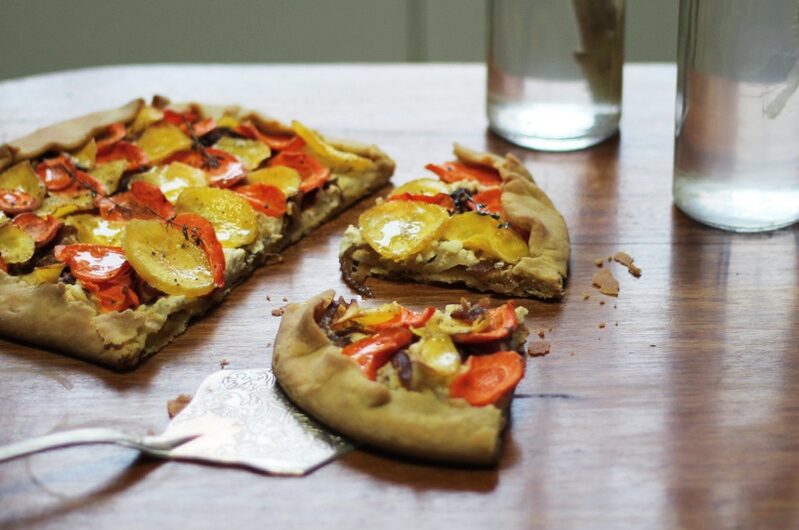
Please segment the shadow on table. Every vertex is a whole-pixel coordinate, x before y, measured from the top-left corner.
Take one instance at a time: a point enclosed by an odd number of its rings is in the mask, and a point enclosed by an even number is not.
[[[114,498],[119,494],[146,479],[148,475],[168,461],[155,459],[139,455],[126,468],[109,480],[95,489],[90,490],[75,497],[71,497],[52,491],[33,474],[28,466],[29,477],[38,487],[56,499],[55,503],[43,508],[35,507],[26,509],[31,515],[15,516],[9,512],[0,513],[0,525],[3,529],[22,528],[30,528],[45,524],[79,510],[100,505]],[[13,504],[14,489],[3,493],[3,498]],[[17,503],[16,508],[22,508]]]
[[[369,448],[359,449],[339,460],[339,464],[369,476],[374,479],[388,484],[409,487],[420,491],[439,490],[443,491],[484,492],[493,491],[498,485],[501,473],[519,463],[521,450],[507,431],[503,438],[502,454],[499,463],[492,467],[480,467],[428,462],[414,459],[400,457],[378,450]]]

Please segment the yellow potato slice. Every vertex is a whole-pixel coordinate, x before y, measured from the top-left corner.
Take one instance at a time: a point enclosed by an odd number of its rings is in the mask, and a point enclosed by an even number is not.
[[[31,273],[29,273],[21,276],[18,278],[32,285],[37,285],[47,283],[56,283],[66,265],[58,263],[35,268]]]
[[[240,125],[240,121],[232,115],[226,112],[217,122],[217,127],[224,127],[234,129]]]
[[[399,261],[425,248],[428,244],[439,236],[449,216],[445,208],[431,204],[407,201],[389,201],[376,206],[362,213],[358,220],[363,237],[376,252],[386,258]]]
[[[63,218],[74,213],[91,210],[95,207],[94,202],[94,198],[89,190],[87,190],[74,196],[69,196],[57,194],[51,194],[46,197],[40,207],[35,210],[36,214],[43,217],[47,215],[52,215],[57,218]]]
[[[96,162],[97,148],[96,142],[93,138],[76,152],[72,154],[72,158],[77,165],[85,169],[90,169],[94,168]]]
[[[6,214],[4,212],[0,211],[0,228],[9,222],[10,222],[10,220]]]
[[[262,183],[274,186],[280,189],[287,198],[297,193],[299,189],[302,179],[300,175],[295,169],[284,166],[278,166],[261,169],[247,174],[246,181],[251,184]]]
[[[12,223],[8,223],[0,227],[0,255],[6,263],[13,264],[26,262],[33,256],[35,249],[35,241],[26,231]]]
[[[359,172],[373,170],[375,167],[375,162],[369,159],[355,154],[342,151],[337,149],[326,142],[314,131],[306,127],[301,123],[297,121],[292,121],[292,127],[296,134],[304,140],[308,149],[323,163],[333,170],[346,172],[350,171]]]
[[[498,258],[507,263],[512,264],[529,255],[529,249],[527,244],[513,229],[490,216],[473,212],[468,212],[451,217],[444,228],[443,237],[449,240],[460,241],[466,249],[478,250],[489,256]]]
[[[120,246],[122,235],[124,231],[126,223],[121,221],[106,220],[96,215],[88,214],[79,214],[67,217],[64,221],[68,226],[74,227],[77,231],[77,238],[79,243],[96,244],[101,245]]]
[[[146,172],[134,176],[131,180],[142,180],[153,184],[159,187],[169,201],[174,204],[180,195],[186,188],[207,186],[209,181],[207,174],[201,169],[179,162],[174,162],[166,166],[157,166]]]
[[[244,166],[248,171],[256,168],[266,159],[272,154],[270,148],[261,142],[255,140],[226,137],[222,137],[215,143],[213,147],[226,152],[236,157]]]
[[[105,186],[109,193],[114,194],[119,187],[119,184],[124,172],[127,168],[127,160],[121,159],[98,165],[93,169],[89,173],[93,178]]]
[[[0,174],[0,189],[23,191],[35,198],[38,204],[41,204],[46,194],[46,189],[44,184],[34,171],[31,165],[28,161],[23,161],[13,166]]]
[[[377,308],[366,310],[361,310],[360,314],[352,318],[352,320],[364,326],[369,326],[378,325],[389,321],[397,316],[401,313],[401,306],[396,302],[391,302],[393,303],[384,304]]]
[[[152,286],[165,293],[172,295],[184,295],[190,297],[203,296],[214,289],[213,273],[205,253],[191,238],[185,237],[181,230],[156,220],[133,220],[127,224],[122,237],[122,247],[129,262],[136,273]]]
[[[218,240],[223,247],[236,248],[252,243],[257,238],[257,215],[254,209],[245,199],[233,192],[225,189],[211,188],[187,188],[180,195],[176,204],[176,210],[180,213],[185,212],[196,213],[207,219],[214,227]]]
[[[192,143],[191,139],[178,127],[172,124],[164,123],[146,129],[142,134],[137,143],[146,154],[150,163],[156,163],[174,153],[191,148]]]
[[[440,375],[445,376],[450,376],[455,374],[461,369],[461,359],[458,351],[449,335],[441,333],[423,337],[420,342],[419,351],[419,361]]]
[[[139,111],[131,126],[131,131],[137,133],[142,131],[151,125],[162,120],[164,116],[163,112],[149,105],[144,105]]]
[[[449,194],[450,192],[449,188],[446,183],[439,180],[424,178],[415,179],[400,186],[391,192],[389,196],[396,196],[405,193],[432,196],[440,193]]]

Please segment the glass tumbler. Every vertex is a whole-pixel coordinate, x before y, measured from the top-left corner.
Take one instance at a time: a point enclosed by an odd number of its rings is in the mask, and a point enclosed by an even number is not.
[[[621,102],[625,1],[621,0],[488,0],[489,26],[487,57],[488,78],[487,87],[487,112],[490,128],[500,136],[520,146],[547,151],[569,151],[592,146],[614,135],[618,129]]]
[[[687,215],[707,225],[742,232],[766,231],[789,225],[799,220],[799,50],[799,0],[681,0],[678,57],[678,74],[673,189],[674,203]]]

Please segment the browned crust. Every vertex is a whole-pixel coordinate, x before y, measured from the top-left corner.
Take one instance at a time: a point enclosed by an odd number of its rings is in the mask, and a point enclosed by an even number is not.
[[[362,176],[345,189],[332,185],[319,196],[318,208],[305,210],[300,220],[275,244],[265,247],[260,253],[247,255],[240,269],[229,271],[226,287],[207,297],[193,300],[180,296],[164,296],[153,305],[116,313],[100,313],[91,301],[67,295],[68,288],[62,284],[30,285],[19,279],[0,271],[0,336],[59,350],[112,368],[125,369],[134,367],[185,330],[191,318],[201,315],[224,298],[231,289],[264,261],[267,253],[278,252],[341,212],[358,200],[385,185],[393,172],[394,162],[375,146],[345,143],[336,143],[337,147],[373,159],[376,170]],[[75,149],[116,122],[131,123],[144,102],[139,99],[117,109],[95,113],[48,127],[0,148],[0,165],[38,156],[51,149]],[[216,116],[230,111],[239,117],[250,117],[268,134],[293,134],[291,128],[255,112],[238,108],[186,103],[171,106],[175,108],[196,106],[204,116]],[[166,98],[157,95],[152,102],[161,108],[169,104]]]
[[[382,449],[430,460],[477,464],[495,463],[499,453],[501,432],[505,423],[504,411],[494,406],[473,407],[461,399],[442,400],[431,393],[388,388],[365,377],[356,363],[342,354],[341,348],[331,343],[314,318],[315,308],[330,304],[335,294],[331,289],[303,303],[292,303],[287,306],[279,328],[272,360],[273,370],[282,388],[296,404],[330,427],[354,439]]]
[[[13,164],[23,160],[34,158],[50,150],[72,150],[78,148],[90,139],[105,131],[108,125],[117,122],[129,123],[133,120],[144,103],[143,99],[136,99],[121,107],[92,113],[42,128],[24,137],[0,146],[0,170]]]

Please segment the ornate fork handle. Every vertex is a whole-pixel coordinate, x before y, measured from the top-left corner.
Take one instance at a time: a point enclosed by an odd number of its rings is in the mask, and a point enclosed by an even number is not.
[[[10,444],[0,447],[0,463],[31,454],[61,448],[87,444],[113,444],[137,449],[144,453],[159,457],[167,457],[172,449],[198,436],[194,434],[168,437],[158,436],[143,436],[107,428],[88,428],[58,432]]]

